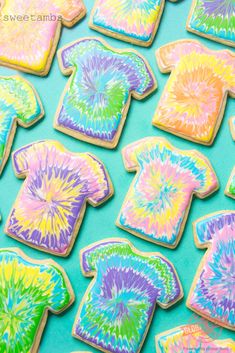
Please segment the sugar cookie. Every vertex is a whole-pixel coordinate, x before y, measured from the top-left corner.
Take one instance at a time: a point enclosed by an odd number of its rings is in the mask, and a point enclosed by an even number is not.
[[[153,41],[157,31],[165,4],[165,0],[144,0],[140,1],[126,0],[96,0],[90,19],[89,26],[93,29],[109,36],[138,45],[147,47],[151,45]],[[171,0],[172,2],[176,2],[178,0]]]
[[[132,50],[117,50],[110,47],[104,41],[94,38],[86,38],[77,41],[61,49],[58,54],[61,71],[66,75],[72,75],[67,84],[57,111],[54,126],[57,129],[67,134],[79,139],[108,148],[114,148],[118,143],[130,104],[131,96],[137,99],[142,99],[151,93],[157,86],[154,76],[146,60],[139,54]]]
[[[215,0],[211,1],[205,0],[193,0],[193,1],[189,16],[187,23],[187,30],[196,34],[203,37],[234,47],[235,45],[235,28],[234,24],[235,18],[235,4],[233,0]]]
[[[38,349],[49,311],[55,314],[59,314],[71,305],[74,300],[74,296],[72,288],[65,272],[58,264],[51,260],[36,261],[28,257],[18,249],[0,249],[0,296],[1,300],[0,311],[1,322],[0,329],[0,344],[1,352],[27,352],[36,353]]]
[[[225,190],[225,194],[230,197],[235,199],[235,168],[234,168],[231,175]]]
[[[187,218],[193,195],[203,199],[218,189],[219,184],[217,178],[209,161],[201,154],[195,150],[185,151],[174,148],[167,140],[157,137],[148,137],[133,143],[124,148],[123,153],[124,164],[127,171],[137,173],[129,190],[117,220],[117,226],[137,236],[166,247],[175,248],[180,240]]]
[[[83,219],[87,202],[95,207],[101,204],[113,195],[113,189],[112,184],[103,164],[94,156],[88,153],[73,153],[65,149],[63,145],[56,141],[51,141],[47,140],[33,143],[22,148],[13,153],[13,163],[16,175],[20,178],[27,177],[12,209],[5,228],[5,232],[10,236],[28,245],[46,252],[60,256],[68,256],[71,250]]]
[[[187,301],[187,306],[198,314],[216,324],[235,331],[235,313],[234,309],[235,305],[235,283],[234,279],[235,257],[235,211],[220,211],[207,216],[200,219],[194,223],[194,231],[195,241],[198,248],[203,249],[208,248],[206,254],[201,262],[195,276]]]
[[[231,117],[229,120],[230,132],[231,130],[232,137],[234,141],[235,139],[235,117]]]
[[[166,45],[157,50],[157,59],[160,70],[165,73],[171,72],[171,75],[165,87],[162,97],[161,97],[152,123],[159,128],[189,140],[206,145],[212,144],[220,126],[224,113],[228,94],[234,98],[235,94],[235,54],[228,50],[214,51],[207,48],[197,41],[189,40],[181,40]]]
[[[156,347],[157,353],[196,353],[235,353],[235,341],[230,339],[220,340],[216,340],[203,331],[199,325],[183,325],[162,333],[156,336]]]
[[[45,76],[49,71],[60,36],[61,29],[63,25],[69,27],[73,26],[76,23],[85,15],[86,10],[82,0],[44,0],[40,1],[36,0],[4,0],[0,5],[0,64],[12,68],[41,76]]]
[[[0,175],[9,156],[15,133],[17,124],[26,128],[37,122],[44,114],[43,108],[39,98],[36,92],[29,82],[18,76],[13,76],[9,77],[0,77]]]
[[[132,244],[125,239],[113,238],[95,243],[81,251],[81,267],[85,277],[94,277],[80,306],[73,328],[73,336],[105,352],[120,353],[135,353],[139,352],[147,333],[157,304],[165,309],[171,306],[183,297],[183,291],[175,269],[171,263],[159,253],[147,253],[141,252],[134,248]]]

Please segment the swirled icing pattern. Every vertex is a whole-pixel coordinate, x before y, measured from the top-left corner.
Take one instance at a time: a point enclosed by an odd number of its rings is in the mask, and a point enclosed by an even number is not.
[[[235,198],[235,168],[234,168],[230,177],[228,184],[227,184],[225,193],[229,196],[233,198]]]
[[[193,193],[202,198],[212,193],[218,186],[216,175],[206,158],[197,151],[186,151],[178,150],[172,146],[165,139],[154,137],[149,137],[133,143],[123,149],[123,157],[126,169],[129,171],[137,171],[137,174],[128,193],[123,205],[117,221],[117,225],[134,234],[165,246],[176,247],[183,230],[191,200]]]
[[[115,36],[116,35],[124,40],[136,41],[140,45],[150,45],[154,38],[163,10],[165,1],[163,0],[96,0],[96,2],[91,17],[90,26],[98,31],[105,32],[106,35]]]
[[[87,140],[93,143],[109,146],[118,140],[121,129],[129,107],[131,94],[137,98],[142,98],[151,92],[155,86],[155,80],[144,59],[132,51],[116,51],[97,39],[83,39],[68,46],[61,51],[59,55],[61,59],[61,66],[65,73],[69,70],[74,70],[74,73],[70,80],[70,84],[66,86],[58,112],[55,121],[56,128],[75,137]]]
[[[59,313],[68,307],[73,299],[67,286],[67,279],[65,274],[61,269],[56,267],[56,263],[44,261],[44,264],[34,263],[32,259],[27,259],[20,253],[14,250],[6,249],[0,249],[0,305],[0,351],[5,353],[22,352],[33,352],[32,348],[36,349],[35,342],[37,335],[42,329],[41,324],[47,310],[51,310],[55,313]]]
[[[186,325],[184,326],[180,326],[176,328],[158,335],[156,338],[156,343],[157,353],[220,353],[235,353],[235,342],[229,339],[225,340],[216,340],[205,333],[199,325]]]
[[[59,255],[68,255],[76,236],[84,214],[86,202],[90,202],[95,206],[103,202],[112,195],[112,185],[102,163],[95,157],[87,153],[76,154],[68,151],[58,141],[41,141],[24,147],[13,153],[13,163],[17,176],[27,176],[26,180],[10,214],[5,230],[7,234],[15,238],[39,249]]]
[[[196,274],[187,302],[188,307],[195,311],[200,315],[220,325],[230,329],[235,330],[235,282],[234,278],[235,258],[235,212],[226,211],[207,216],[197,222],[195,226],[195,237],[198,247],[203,248],[209,247],[207,252]]]
[[[149,327],[156,303],[160,305],[164,308],[170,306],[182,297],[182,289],[172,264],[158,253],[140,253],[135,250],[129,242],[123,239],[108,239],[82,250],[81,257],[81,265],[85,276],[95,276],[93,284],[89,289],[80,307],[73,329],[73,334],[78,338],[102,350],[115,353],[135,353],[139,351]]]
[[[7,66],[12,66],[25,71],[41,75],[47,74],[58,42],[62,24],[70,27],[82,17],[85,13],[85,8],[81,0],[5,0],[0,6],[0,63]]]
[[[187,139],[204,144],[211,144],[213,141],[224,113],[225,105],[228,93],[235,94],[235,57],[233,53],[227,50],[219,51],[213,51],[208,49],[196,41],[188,40],[183,40],[168,44],[158,49],[157,54],[158,64],[162,72],[172,72],[161,97],[153,120],[153,124],[160,128],[171,132]]]
[[[235,5],[234,0],[194,0],[192,7],[191,14],[189,17],[187,27],[188,30],[194,32],[199,35],[208,37],[213,40],[223,42],[228,45],[235,46],[235,29],[234,25],[235,17]]]
[[[43,115],[43,111],[41,104],[32,87],[26,80],[16,76],[10,77],[0,77],[0,173],[2,172],[10,150],[10,138],[13,133],[13,129],[16,122],[25,127],[32,125],[35,122]]]

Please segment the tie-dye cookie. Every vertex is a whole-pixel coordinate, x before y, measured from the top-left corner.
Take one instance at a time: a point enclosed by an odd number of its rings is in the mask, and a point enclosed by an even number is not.
[[[235,199],[235,168],[234,168],[231,175],[226,187],[225,192],[226,195],[230,197]]]
[[[33,87],[24,79],[18,76],[13,76],[9,77],[0,77],[0,175],[9,156],[17,125],[18,124],[26,128],[37,122],[44,114],[44,112],[39,98]]]
[[[162,333],[156,336],[156,347],[157,353],[235,353],[235,343],[232,339],[220,340],[216,340],[203,331],[199,325],[183,325]]]
[[[126,170],[130,172],[138,172],[132,183],[117,220],[117,226],[137,236],[166,247],[175,248],[180,240],[187,218],[193,195],[203,199],[218,189],[218,180],[209,161],[201,154],[195,150],[187,151],[180,150],[175,148],[163,138],[153,137],[149,137],[126,146],[123,151],[123,158]]]
[[[141,46],[150,46],[153,41],[159,25],[165,3],[165,0],[109,0],[96,0],[91,16],[89,24],[90,27],[106,35]],[[171,0],[172,2],[176,2],[178,0]]]
[[[153,120],[153,124],[159,128],[195,142],[207,145],[212,144],[220,126],[224,113],[228,94],[235,98],[235,54],[227,50],[217,51],[210,50],[197,41],[189,40],[181,40],[166,45],[157,50],[157,60],[161,71],[165,73],[171,72],[171,75],[165,87]]]
[[[232,137],[235,142],[235,117],[231,117],[229,120],[229,124]]]
[[[234,24],[235,18],[235,4],[234,0],[193,0],[192,6],[187,23],[187,30],[196,34],[200,36],[205,37],[218,42],[234,47],[235,45],[235,28]]]
[[[21,148],[13,153],[13,163],[16,175],[20,178],[27,177],[12,209],[5,228],[5,232],[10,236],[35,248],[47,252],[60,256],[68,256],[71,250],[83,219],[87,202],[95,207],[101,204],[113,195],[113,189],[112,184],[103,164],[94,156],[88,153],[73,153],[65,149],[63,145],[56,141],[39,141]]]
[[[235,211],[221,211],[207,216],[200,219],[194,224],[194,231],[195,241],[198,248],[203,249],[208,248],[206,254],[201,262],[195,276],[187,301],[187,306],[198,314],[220,326],[233,330],[235,330],[235,240]]]
[[[73,328],[73,336],[105,352],[120,353],[135,353],[139,352],[148,331],[154,312],[156,304],[165,309],[177,302],[183,297],[183,291],[176,272],[172,264],[159,253],[148,253],[140,252],[131,245],[126,239],[106,239],[81,250],[81,265],[84,276],[89,277],[94,277],[80,306]]]
[[[0,315],[1,319],[0,330],[0,352],[5,353],[28,352],[33,353],[37,353],[40,340],[47,320],[48,310],[58,315],[72,304],[74,300],[74,296],[72,288],[66,274],[61,267],[51,260],[36,261],[25,256],[24,253],[17,249],[0,249]]]
[[[85,15],[86,10],[82,0],[4,0],[0,5],[0,65],[7,66],[19,70],[42,76],[46,75],[50,69],[54,54],[60,37],[60,33],[63,25],[69,27],[73,26],[76,23]]]
[[[139,54],[132,50],[115,50],[99,39],[91,38],[84,38],[73,43],[61,49],[58,54],[61,70],[66,75],[72,75],[67,84],[57,111],[54,127],[59,130],[76,138],[108,148],[113,148],[117,145],[128,111],[132,95],[135,99],[142,99],[151,93],[157,86],[154,76],[146,60]]]

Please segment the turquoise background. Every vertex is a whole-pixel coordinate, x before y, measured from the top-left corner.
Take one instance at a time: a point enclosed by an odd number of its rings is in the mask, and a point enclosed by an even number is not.
[[[72,327],[77,310],[90,280],[82,276],[79,263],[79,250],[95,241],[110,237],[121,237],[129,239],[137,249],[144,251],[153,251],[160,252],[173,262],[177,270],[183,286],[185,295],[184,300],[167,311],[157,307],[149,332],[142,350],[143,353],[155,352],[154,338],[156,334],[183,324],[198,322],[199,318],[186,308],[185,302],[198,265],[204,254],[204,250],[199,250],[195,247],[192,231],[192,222],[209,213],[221,210],[234,209],[234,200],[224,196],[225,187],[235,163],[234,151],[235,147],[230,134],[228,124],[229,117],[233,115],[235,108],[235,101],[228,99],[225,116],[220,130],[213,146],[207,147],[195,144],[163,132],[152,126],[151,121],[159,99],[168,76],[160,73],[156,64],[155,53],[156,49],[166,43],[180,39],[188,38],[197,39],[212,49],[226,49],[227,47],[196,36],[187,32],[185,26],[190,7],[191,1],[186,0],[175,3],[166,2],[165,9],[159,29],[152,48],[143,48],[106,37],[88,28],[88,21],[93,4],[92,0],[84,0],[88,11],[86,18],[70,30],[64,27],[59,45],[61,47],[79,38],[90,36],[100,37],[104,39],[115,48],[133,48],[137,50],[148,59],[158,81],[158,90],[149,97],[143,101],[132,100],[131,106],[119,145],[116,150],[107,150],[79,141],[54,130],[52,126],[56,109],[61,95],[68,78],[63,76],[59,70],[57,58],[55,58],[48,77],[42,78],[26,74],[21,74],[34,85],[42,100],[46,114],[43,120],[28,130],[19,127],[13,145],[13,151],[24,145],[42,139],[55,139],[60,141],[70,150],[76,152],[90,152],[96,154],[105,164],[111,176],[115,190],[115,196],[98,209],[88,206],[84,220],[71,255],[66,259],[50,256],[64,267],[70,279],[76,295],[76,302],[61,316],[50,315],[40,345],[39,353],[68,353],[78,351],[84,351],[97,352],[94,348],[71,337]],[[122,163],[121,152],[122,148],[133,141],[150,135],[166,137],[175,147],[186,149],[196,149],[203,153],[209,158],[217,173],[220,183],[220,190],[210,197],[204,200],[194,199],[182,239],[179,246],[174,250],[169,250],[138,238],[116,227],[115,222],[125,196],[133,179],[134,174],[126,172]],[[47,259],[48,255],[23,245],[5,235],[3,229],[8,215],[22,185],[22,180],[17,179],[14,175],[10,159],[0,179],[0,201],[2,217],[1,228],[0,247],[20,247],[27,255],[37,259]],[[219,328],[216,335],[220,338],[235,338],[234,332]],[[16,74],[12,69],[0,68],[0,75],[11,75]]]

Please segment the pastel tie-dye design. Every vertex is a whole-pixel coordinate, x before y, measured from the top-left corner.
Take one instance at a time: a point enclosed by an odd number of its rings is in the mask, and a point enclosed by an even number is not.
[[[161,72],[172,72],[170,77],[166,85],[153,119],[153,125],[189,140],[206,145],[212,144],[220,125],[225,109],[228,94],[235,96],[235,55],[228,50],[220,51],[209,50],[198,42],[191,40],[184,40],[171,43],[164,46],[157,50],[157,59]]]
[[[112,184],[106,171],[103,164],[93,155],[86,153],[77,154],[68,151],[58,141],[40,141],[24,147],[13,153],[13,163],[17,177],[27,177],[9,216],[5,229],[5,232],[16,239],[43,251],[49,252],[59,256],[67,256],[70,252],[78,232],[84,215],[87,202],[93,205],[94,207],[104,202],[112,195],[113,191]]]
[[[77,317],[74,324],[73,331],[74,336],[99,349],[106,352],[121,353],[135,353],[139,352],[153,316],[156,303],[165,308],[170,306],[183,297],[183,292],[175,270],[172,264],[158,253],[148,253],[138,252],[127,240],[121,239],[107,239],[101,242],[96,243],[87,248],[83,249],[81,253],[81,264],[84,275],[88,277],[95,277],[86,294],[80,306]]]
[[[157,353],[235,353],[235,342],[229,339],[225,340],[216,340],[205,333],[199,325],[186,325],[184,326],[180,326],[176,328],[166,332],[164,332],[156,336],[156,345]]]
[[[218,182],[215,174],[209,162],[203,155],[196,151],[184,151],[176,149],[166,140],[156,137],[149,137],[133,143],[123,149],[123,158],[126,169],[130,172],[136,171],[137,174],[129,190],[117,220],[117,225],[127,231],[135,235],[158,244],[169,247],[176,247],[182,234],[190,206],[193,194],[201,198],[203,198],[214,192],[218,187]]]
[[[203,218],[197,221],[194,226],[195,241],[198,247],[203,249],[208,248],[207,252],[202,261],[198,269],[187,300],[187,306],[198,314],[215,323],[228,329],[235,330],[235,240],[235,212],[231,211],[222,211]]]
[[[89,24],[91,28],[110,36],[139,45],[145,46],[149,46],[151,45],[157,30],[165,4],[165,0],[96,0]],[[175,2],[176,0],[170,0]]]
[[[71,305],[74,300],[72,288],[66,275],[62,268],[52,261],[47,261],[39,262],[26,257],[20,250],[2,249],[0,251],[0,349],[1,353],[26,352],[37,353],[39,342],[44,326],[42,322],[46,320],[47,311],[51,311],[56,314],[61,312]]]
[[[234,24],[235,18],[235,4],[234,0],[193,0],[191,11],[187,23],[187,30],[191,32],[195,32],[196,34],[231,46],[235,46],[235,28]]]
[[[152,92],[156,87],[156,83],[153,75],[147,63],[137,52],[131,51],[118,51],[109,47],[106,43],[96,39],[82,39],[64,48],[59,52],[60,66],[63,73],[67,75],[73,73],[71,78],[64,91],[57,113],[55,120],[55,128],[75,137],[105,147],[112,148],[116,146],[118,142],[130,104],[131,96],[138,99],[142,99]]]
[[[235,168],[234,168],[231,175],[227,185],[226,187],[225,194],[230,197],[233,198],[235,198]]]
[[[82,0],[5,0],[0,6],[0,64],[6,66],[12,67],[24,71],[39,75],[46,75],[50,68],[51,64],[59,39],[62,25],[69,27],[73,26],[77,22],[85,15],[86,10],[83,4]]]
[[[30,126],[40,119],[44,114],[44,112],[39,98],[31,85],[25,80],[17,76],[10,77],[0,77],[0,175],[8,158],[12,141],[17,123],[25,128]]]

